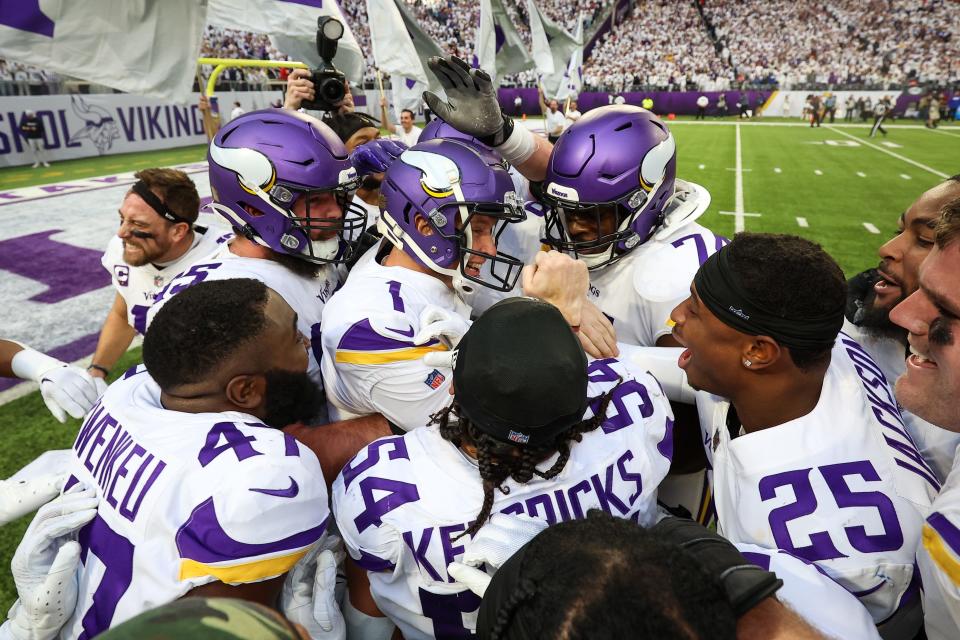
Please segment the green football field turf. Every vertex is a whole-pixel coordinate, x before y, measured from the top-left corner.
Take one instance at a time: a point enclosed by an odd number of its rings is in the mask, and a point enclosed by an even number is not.
[[[677,142],[678,176],[705,186],[712,195],[712,205],[700,222],[723,235],[733,235],[739,210],[745,231],[791,232],[820,242],[850,275],[876,264],[878,245],[895,232],[897,216],[924,191],[947,177],[960,173],[960,127],[946,124],[938,131],[889,125],[887,137],[868,138],[868,128],[824,126],[818,129],[795,125],[797,120],[764,119],[765,124],[743,123],[729,119],[701,124],[685,120],[669,123]],[[80,421],[74,420],[62,426],[48,414],[37,392],[0,407],[0,477],[6,478],[46,449],[70,447]],[[178,149],[55,163],[50,169],[13,168],[0,170],[0,187],[6,189],[108,174],[159,165],[195,162],[205,157],[203,145]],[[0,558],[6,567],[30,517],[0,528]],[[16,595],[6,569],[0,577],[0,611],[6,611]],[[116,371],[139,361],[139,349],[129,352]],[[737,160],[737,134],[740,139],[740,172]]]

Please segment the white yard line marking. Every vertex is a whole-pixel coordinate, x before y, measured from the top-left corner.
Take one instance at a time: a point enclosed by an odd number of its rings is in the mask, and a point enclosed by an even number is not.
[[[879,234],[880,232],[878,228],[873,224],[868,222],[864,222],[863,225],[865,229],[869,232],[873,234]]]
[[[796,219],[797,223],[800,227],[805,228],[809,227],[808,220],[804,217],[796,217]]]
[[[888,141],[882,141],[880,144],[886,147],[891,148],[901,148],[904,146],[902,145]]]
[[[857,170],[856,175],[863,178],[867,177],[866,174],[860,171],[858,171]]]
[[[899,174],[900,177],[905,180],[909,180],[913,179],[909,175],[901,173],[902,174]]]
[[[944,131],[940,129],[930,129],[930,131],[954,137],[960,137],[960,133],[959,133]]]
[[[735,130],[735,169],[736,173],[735,180],[735,211],[731,212],[727,211],[720,211],[720,215],[729,215],[734,216],[735,233],[743,232],[745,228],[745,217],[760,217],[760,213],[748,213],[744,211],[743,180],[742,155],[742,151],[740,127],[737,123]]]
[[[725,169],[728,171],[733,171],[750,172],[753,170],[751,169],[747,169],[739,167],[729,167]]]
[[[862,144],[912,165],[923,170],[945,179],[949,177],[948,175],[904,156],[862,139],[857,138],[854,136],[838,129],[833,126],[828,126],[827,128],[839,134],[858,141]]]
[[[773,171],[778,174],[782,173],[782,171],[780,167],[774,167]]]
[[[821,170],[817,169],[815,169],[814,172],[814,174],[819,176],[823,175],[823,172]]]
[[[698,169],[702,170],[705,169],[705,165],[703,164],[699,164],[698,167]]]

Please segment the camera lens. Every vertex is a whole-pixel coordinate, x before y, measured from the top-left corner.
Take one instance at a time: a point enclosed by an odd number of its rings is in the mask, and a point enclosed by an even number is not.
[[[319,89],[320,95],[326,100],[332,103],[340,102],[345,96],[345,89],[342,81],[336,78],[328,78],[323,81]]]

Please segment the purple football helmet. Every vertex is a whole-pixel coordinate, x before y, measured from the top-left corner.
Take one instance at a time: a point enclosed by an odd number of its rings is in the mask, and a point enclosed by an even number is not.
[[[241,234],[261,246],[314,263],[346,262],[356,251],[366,223],[366,212],[352,201],[352,195],[359,183],[356,170],[351,166],[345,147],[330,128],[315,118],[296,112],[271,109],[247,113],[231,121],[218,132],[208,149],[209,177],[214,201],[210,206],[230,221]],[[340,213],[331,217],[332,207],[315,201],[326,194],[333,195]],[[324,210],[311,214],[311,204]]]
[[[491,253],[474,246],[471,223],[476,215],[493,218],[492,238],[496,243],[508,223],[523,221],[526,215],[508,172],[499,164],[489,162],[480,149],[461,141],[434,139],[406,149],[387,171],[381,186],[383,204],[378,226],[383,236],[419,263],[435,272],[453,277],[457,291],[470,289],[463,279],[501,291],[511,291],[524,265],[521,260],[498,251]],[[467,268],[472,255],[490,262],[491,281],[484,280]]]
[[[552,151],[543,185],[543,199],[546,205],[546,244],[584,260],[591,270],[613,263],[634,248],[646,241],[663,221],[665,210],[675,192],[676,158],[674,139],[665,125],[650,111],[630,105],[613,105],[594,109],[583,116],[563,133]]]

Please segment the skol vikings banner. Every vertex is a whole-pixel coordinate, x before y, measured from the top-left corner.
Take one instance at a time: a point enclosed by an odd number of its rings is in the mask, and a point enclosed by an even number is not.
[[[0,98],[0,166],[12,166],[32,163],[33,159],[19,128],[25,112],[34,111],[43,123],[46,155],[51,161],[185,146],[206,143],[201,114],[197,106],[199,94],[192,94],[192,104],[185,106],[166,101],[126,94],[74,94],[68,95],[12,97]],[[246,111],[266,108],[283,96],[278,92],[225,92],[218,94],[221,105],[232,105],[236,100]]]

